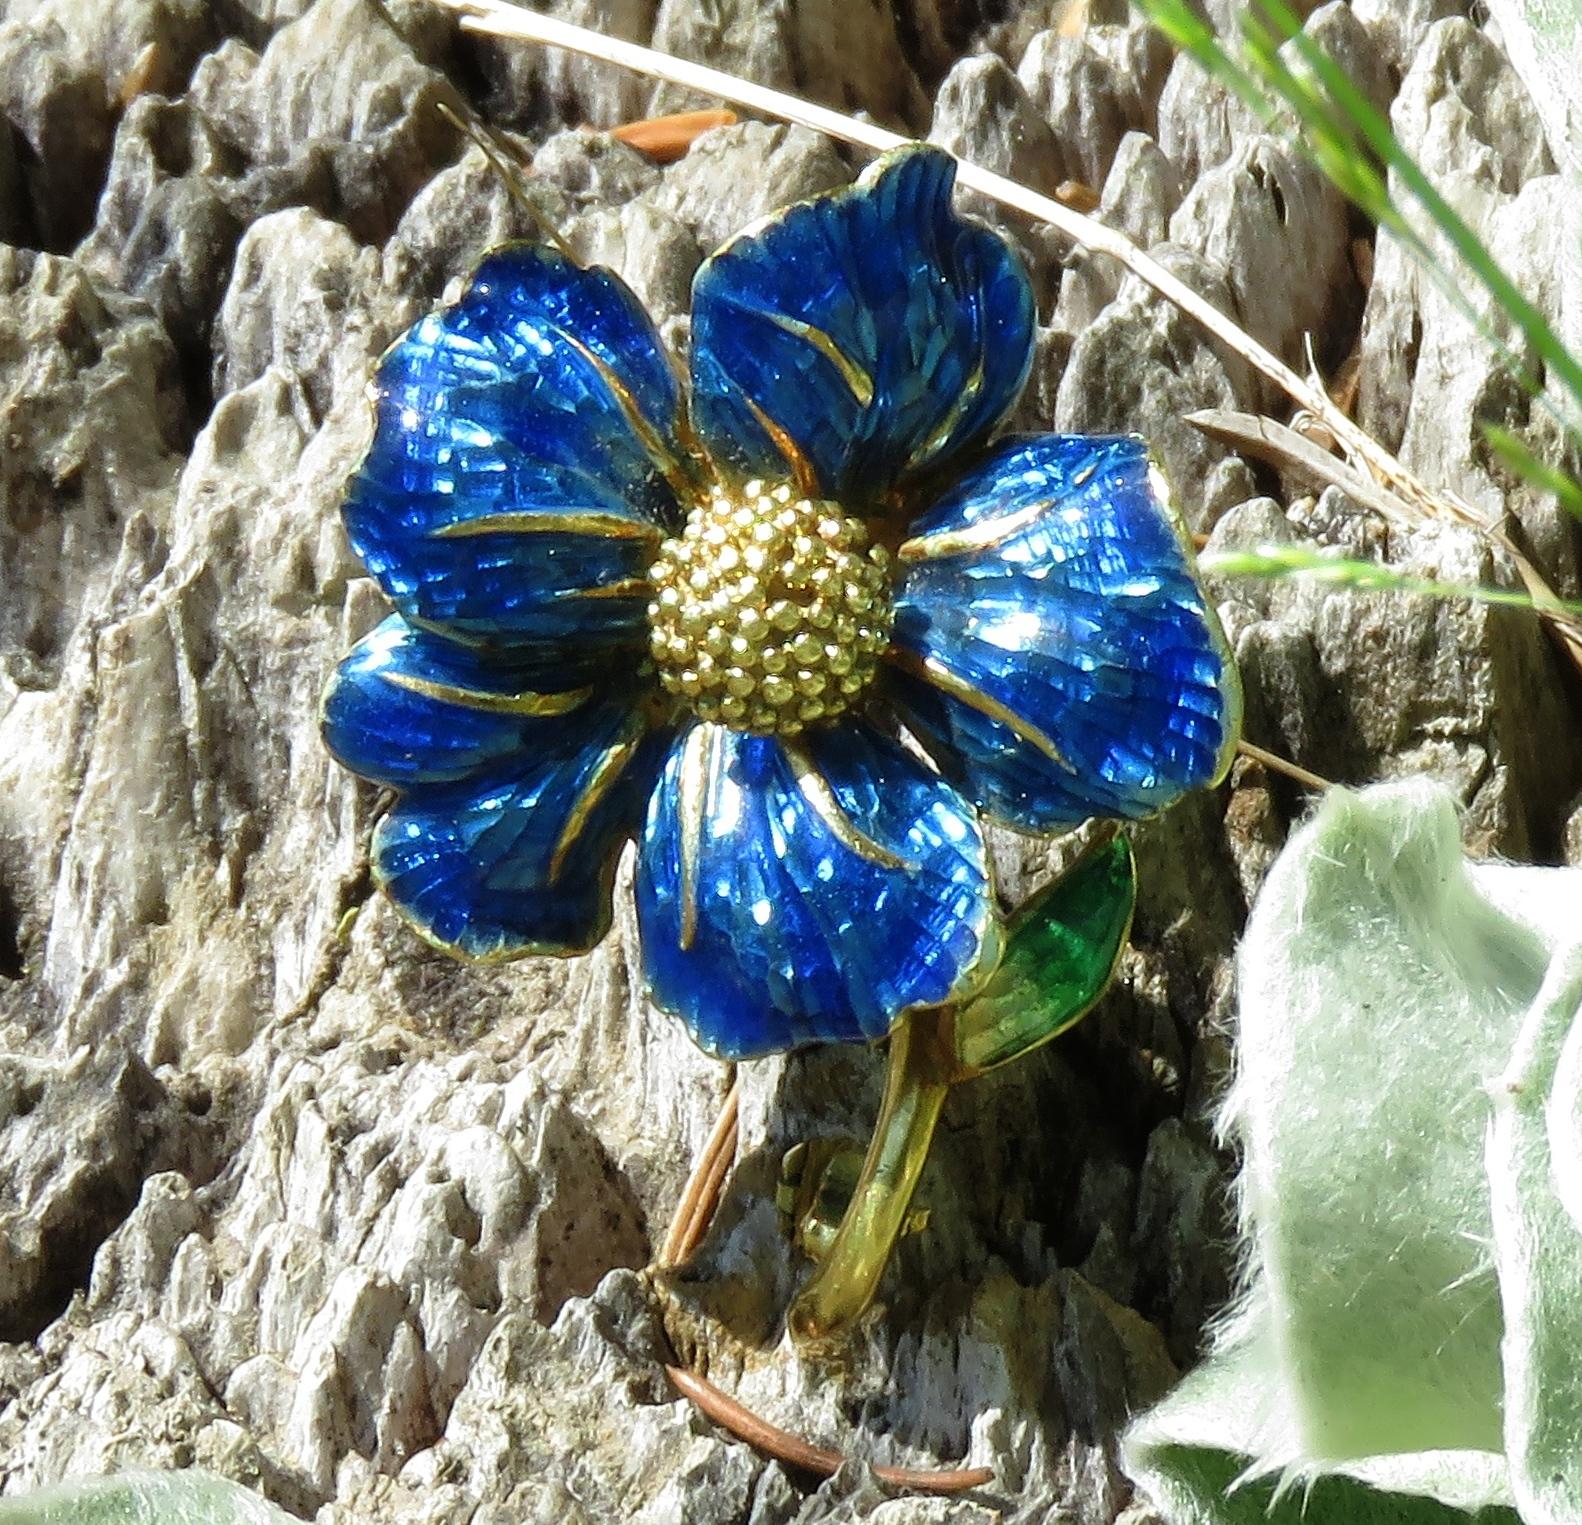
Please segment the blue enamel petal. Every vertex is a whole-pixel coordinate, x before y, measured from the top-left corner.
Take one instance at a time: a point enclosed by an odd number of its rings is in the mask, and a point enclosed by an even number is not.
[[[1045,435],[1003,441],[919,521],[900,550],[892,660],[901,697],[919,734],[959,761],[961,788],[982,807],[1023,830],[1048,831],[1093,816],[1136,818],[1157,812],[1185,791],[1218,781],[1228,766],[1240,724],[1240,685],[1215,614],[1194,579],[1182,529],[1142,440],[1135,438]]]
[[[372,849],[374,879],[427,941],[469,960],[499,961],[529,954],[585,951],[601,939],[610,924],[611,888],[619,848],[636,829],[664,752],[663,740],[647,733],[641,717],[628,705],[609,701],[558,719],[540,719],[514,755],[462,782],[415,787],[376,827]]]
[[[679,519],[675,484],[685,486],[685,456],[677,440],[681,405],[678,385],[648,318],[630,291],[609,270],[580,268],[551,249],[513,244],[487,256],[459,301],[420,320],[382,359],[374,383],[376,425],[372,446],[349,487],[343,513],[353,547],[403,614],[459,632],[554,653],[566,642],[597,649],[640,639],[647,595],[637,587],[664,529]]]
[[[793,206],[725,245],[700,268],[693,287],[692,372],[694,418],[703,442],[721,467],[747,477],[793,481],[810,494],[861,507],[907,477],[983,440],[1014,404],[1031,363],[1035,309],[1028,278],[1018,258],[997,234],[957,218],[950,207],[955,161],[943,151],[922,145],[896,151],[871,165],[855,187]]]
[[[809,733],[792,743],[699,722],[676,742],[651,801],[639,852],[637,903],[645,973],[654,1002],[684,1019],[700,1046],[721,1058],[744,1059],[819,1041],[854,1041],[879,1038],[910,1007],[939,1003],[965,992],[991,966],[999,944],[981,834],[970,806],[898,745],[857,724]]]
[[[593,685],[547,692],[536,687],[534,669],[499,653],[486,654],[415,627],[398,615],[390,617],[354,647],[327,684],[320,708],[326,747],[345,767],[367,779],[403,789],[418,783],[455,782],[516,753],[551,720],[584,708],[594,695]]]

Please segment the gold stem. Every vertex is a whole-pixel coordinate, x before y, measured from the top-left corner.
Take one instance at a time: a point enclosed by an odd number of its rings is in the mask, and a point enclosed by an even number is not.
[[[788,1312],[788,1326],[794,1339],[804,1345],[834,1338],[859,1318],[871,1302],[907,1215],[950,1081],[954,1012],[944,1008],[932,1008],[903,1019],[890,1034],[884,1095],[879,1116],[850,1205],[827,1253]]]

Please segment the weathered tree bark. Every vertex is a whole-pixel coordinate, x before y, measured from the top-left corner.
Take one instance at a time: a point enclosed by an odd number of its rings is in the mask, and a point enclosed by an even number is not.
[[[1032,1058],[952,1092],[922,1189],[933,1223],[901,1246],[874,1317],[838,1365],[799,1361],[780,1324],[799,1278],[771,1200],[781,1152],[807,1136],[868,1133],[883,1064],[873,1051],[829,1048],[743,1067],[740,1157],[696,1264],[673,1279],[643,1273],[728,1079],[641,996],[624,873],[615,933],[587,958],[468,969],[427,949],[370,890],[365,844],[378,802],[319,746],[315,699],[335,661],[384,609],[343,540],[336,504],[370,428],[362,392],[372,358],[495,241],[536,231],[435,107],[465,99],[522,135],[537,203],[580,253],[618,268],[682,348],[689,281],[703,253],[751,219],[853,173],[828,142],[760,122],[714,131],[670,169],[576,126],[694,104],[613,71],[469,40],[419,0],[0,0],[0,1084],[0,1493],[113,1467],[206,1465],[322,1522],[988,1520],[1113,1522],[1131,1499],[1112,1457],[1117,1427],[1169,1386],[1232,1287],[1225,1181],[1206,1120],[1227,1063],[1237,930],[1302,793],[1254,765],[1136,832],[1142,899],[1118,986],[1079,1030]],[[1578,590],[1573,526],[1496,474],[1470,421],[1496,404],[1541,449],[1554,443],[1454,310],[1390,248],[1371,253],[1342,203],[1288,145],[1266,136],[1134,18],[1099,6],[1085,37],[1058,36],[1041,6],[993,21],[971,0],[869,7],[816,0],[586,0],[566,12],[898,124],[1044,189],[1083,177],[1116,220],[1293,361],[1307,333],[1332,372],[1360,345],[1363,420],[1423,474],[1518,520],[1564,593]],[[1249,737],[1338,782],[1431,770],[1462,791],[1473,845],[1518,856],[1558,854],[1582,771],[1574,693],[1536,625],[1519,614],[1290,585],[1217,588],[1245,676]],[[1018,426],[1147,433],[1195,523],[1224,547],[1313,536],[1457,582],[1503,571],[1472,532],[1444,527],[1390,537],[1334,491],[1315,501],[1194,433],[1185,412],[1272,404],[1245,369],[1134,284],[1023,226],[1007,226],[1033,269],[1044,327]],[[1359,0],[1310,19],[1528,291],[1551,302],[1556,179],[1528,100],[1492,41],[1444,7]],[[787,1429],[880,1461],[990,1463],[997,1483],[969,1500],[893,1503],[859,1464],[818,1488],[703,1425],[660,1372],[672,1351]],[[1002,890],[1014,902],[1065,850],[1003,836],[994,843]]]

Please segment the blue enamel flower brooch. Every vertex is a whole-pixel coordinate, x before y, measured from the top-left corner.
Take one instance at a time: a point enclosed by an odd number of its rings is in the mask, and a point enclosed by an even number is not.
[[[373,875],[393,903],[429,942],[473,960],[588,950],[608,930],[616,858],[635,835],[637,912],[648,992],[713,1055],[740,1060],[815,1042],[913,1036],[891,1044],[945,1083],[965,1072],[960,1041],[942,1061],[909,1014],[962,1011],[993,984],[1005,947],[980,821],[1046,834],[1096,817],[1143,818],[1226,772],[1240,722],[1235,672],[1160,474],[1138,437],[996,436],[1030,370],[1036,314],[1027,273],[1003,239],[952,211],[953,159],[921,145],[880,158],[853,187],[792,206],[739,235],[703,263],[694,281],[689,383],[683,388],[648,316],[618,276],[533,244],[490,252],[458,301],[420,320],[382,359],[375,379],[376,432],[343,506],[351,544],[397,609],[340,664],[322,703],[325,741],[347,769],[400,792],[373,835]]]

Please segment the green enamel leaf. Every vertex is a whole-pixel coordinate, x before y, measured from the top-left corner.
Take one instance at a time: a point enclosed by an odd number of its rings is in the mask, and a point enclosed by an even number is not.
[[[958,1015],[956,1034],[956,1055],[963,1077],[989,1070],[1019,1057],[1074,1025],[1097,1001],[1110,982],[1128,934],[1135,901],[1135,869],[1128,840],[1119,833],[1089,850],[1063,875],[1027,902],[1010,924],[1003,960],[980,995]]]

